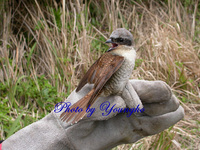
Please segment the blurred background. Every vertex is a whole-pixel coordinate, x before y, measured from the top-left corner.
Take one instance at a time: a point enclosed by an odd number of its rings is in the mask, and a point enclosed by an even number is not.
[[[197,0],[134,0],[45,0],[35,0],[31,1],[21,0],[1,0],[0,3],[0,139],[4,140],[20,129],[44,117],[54,109],[54,105],[59,102],[64,100],[77,85],[83,75],[97,58],[110,47],[104,43],[114,29],[122,27],[130,30],[134,37],[135,47],[137,50],[137,57],[135,69],[132,75],[131,79],[160,80],[165,81],[171,88],[180,101],[185,110],[185,118],[173,126],[159,134],[142,139],[135,143],[117,146],[112,150],[145,150],[149,149],[166,150],[182,149],[193,150],[200,149],[200,2]]]

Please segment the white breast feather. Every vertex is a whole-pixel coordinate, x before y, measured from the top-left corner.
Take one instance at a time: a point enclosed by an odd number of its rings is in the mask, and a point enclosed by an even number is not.
[[[126,59],[130,61],[135,61],[136,57],[136,51],[133,49],[129,50],[131,51],[127,51],[123,52],[122,56]]]

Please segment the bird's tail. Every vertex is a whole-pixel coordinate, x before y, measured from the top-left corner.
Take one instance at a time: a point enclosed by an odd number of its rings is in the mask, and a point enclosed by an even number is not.
[[[94,92],[93,88],[88,94],[78,101],[71,106],[70,109],[71,111],[74,107],[74,110],[78,107],[83,109],[84,110],[79,113],[80,112],[63,112],[60,116],[61,120],[68,122],[71,122],[72,124],[76,123],[84,117],[86,113],[86,111],[88,104],[89,101]]]

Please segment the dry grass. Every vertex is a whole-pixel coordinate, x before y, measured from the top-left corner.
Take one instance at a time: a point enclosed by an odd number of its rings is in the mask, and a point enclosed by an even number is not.
[[[31,3],[24,1],[10,1],[0,1],[1,6],[0,11],[2,22],[0,34],[0,82],[9,85],[8,106],[12,106],[14,102],[21,105],[23,102],[15,97],[13,93],[17,89],[13,88],[20,82],[26,82],[26,76],[30,76],[37,84],[37,78],[42,75],[54,86],[56,86],[59,93],[73,90],[83,74],[88,68],[108,47],[104,42],[112,31],[119,27],[124,27],[128,29],[133,33],[135,40],[135,46],[138,51],[138,58],[132,78],[151,80],[161,80],[167,82],[171,87],[176,95],[181,101],[186,113],[185,118],[178,123],[173,127],[159,134],[142,139],[135,144],[118,146],[114,149],[200,149],[200,88],[200,22],[199,5],[198,1],[187,1],[183,3],[175,0],[165,2],[159,2],[152,0],[148,2],[144,1],[125,1],[115,0],[108,1],[88,0],[87,3],[77,0],[61,1],[58,3],[53,0],[40,2],[36,0]],[[3,131],[0,133],[1,138],[5,138]],[[15,109],[11,113],[16,114]],[[39,110],[38,113],[43,112]]]

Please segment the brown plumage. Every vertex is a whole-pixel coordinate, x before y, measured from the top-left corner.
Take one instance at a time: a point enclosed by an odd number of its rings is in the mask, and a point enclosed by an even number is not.
[[[90,68],[84,76],[80,82],[76,90],[76,92],[80,91],[83,86],[88,83],[93,84],[94,84],[93,89],[85,96],[70,107],[70,109],[80,107],[78,108],[83,108],[83,111],[79,113],[69,113],[63,112],[60,117],[62,121],[71,122],[72,124],[77,122],[85,116],[87,107],[94,104],[95,100],[100,96],[108,96],[112,94],[117,94],[121,92],[125,86],[131,74],[134,67],[135,57],[135,51],[132,45],[132,34],[128,31],[126,29],[120,28],[112,32],[109,40],[107,40],[107,43],[112,43],[112,47],[95,62]]]

